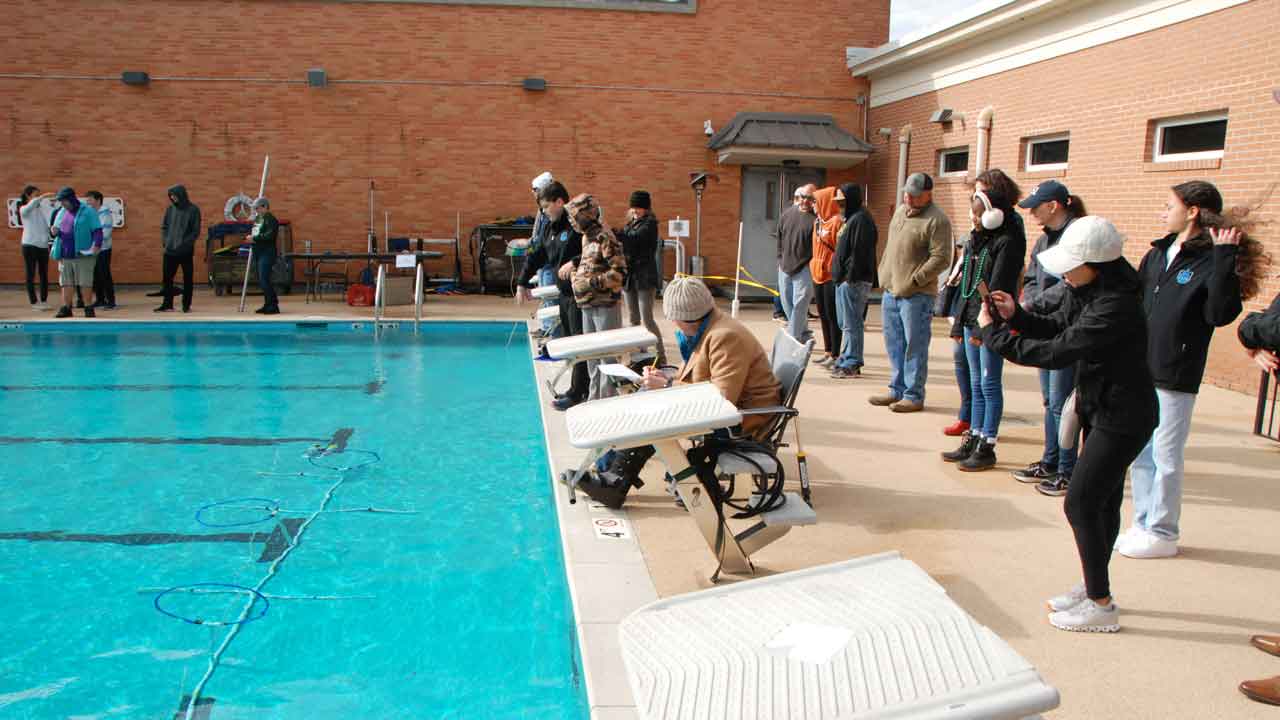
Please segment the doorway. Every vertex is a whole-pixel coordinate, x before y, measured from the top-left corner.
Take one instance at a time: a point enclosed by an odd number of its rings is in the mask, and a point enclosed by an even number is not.
[[[772,235],[782,211],[791,206],[795,189],[810,182],[821,188],[825,181],[825,169],[809,167],[743,167],[741,211],[743,226],[742,264],[757,282],[776,290],[778,278],[777,246]],[[740,290],[743,298],[762,298],[771,297],[764,290],[744,285]]]

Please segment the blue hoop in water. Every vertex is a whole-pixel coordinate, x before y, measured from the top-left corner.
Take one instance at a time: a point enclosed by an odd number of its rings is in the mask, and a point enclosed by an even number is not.
[[[273,499],[254,497],[244,497],[231,499],[208,504],[198,509],[195,516],[196,521],[204,526],[216,528],[239,527],[254,525],[274,519],[279,511],[279,502]],[[261,507],[251,506],[245,509],[259,509],[266,514],[250,520],[230,523],[221,523],[209,522],[204,519],[203,515],[211,509],[238,503],[242,504],[251,503],[262,503]]]
[[[215,583],[197,583],[188,585],[177,586],[168,589],[156,595],[153,602],[155,609],[162,614],[180,620],[189,624],[204,626],[230,626],[243,624],[264,617],[269,607],[269,600],[261,593],[255,589],[233,584]],[[242,619],[227,621],[206,620],[199,618],[188,618],[165,609],[161,604],[162,598],[171,593],[189,590],[195,588],[218,588],[246,593],[253,595],[255,606],[260,600],[262,604],[261,612]]]

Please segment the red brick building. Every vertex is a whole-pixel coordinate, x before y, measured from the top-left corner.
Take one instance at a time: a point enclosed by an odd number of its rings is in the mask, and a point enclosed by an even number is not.
[[[124,198],[126,225],[115,231],[113,268],[118,283],[160,282],[160,224],[169,184],[184,183],[209,223],[220,219],[227,199],[241,191],[256,195],[264,154],[272,157],[267,193],[278,216],[293,221],[296,243],[309,238],[315,250],[365,250],[370,179],[377,185],[375,224],[379,237],[388,211],[393,235],[450,236],[459,212],[464,234],[478,223],[532,212],[529,180],[548,168],[574,192],[598,194],[609,219],[620,220],[632,189],[648,189],[660,218],[693,217],[695,201],[688,173],[704,169],[718,174],[703,198],[703,245],[709,272],[732,273],[744,173],[709,149],[705,123],[720,131],[740,112],[828,116],[849,135],[863,137],[863,107],[854,101],[868,90],[843,67],[846,45],[882,45],[888,38],[889,0],[857,3],[813,0],[800,12],[783,3],[706,0],[432,0],[402,2],[74,0],[58,5],[58,30],[8,35],[0,55],[0,185],[9,199],[31,182],[48,191],[67,184]],[[0,283],[22,282],[18,229],[1,231]],[[0,12],[13,19],[29,12],[29,3],[5,0]],[[122,83],[123,71],[146,72],[150,82],[139,86]],[[308,86],[311,69],[324,70],[326,86]],[[787,156],[752,158],[777,170]],[[545,90],[524,89],[525,78],[544,79]],[[68,49],[66,37],[85,38],[83,49]],[[849,170],[832,169],[827,181],[850,177]],[[197,250],[197,278],[205,272],[201,248]],[[474,263],[468,253],[462,263],[468,276]]]
[[[898,161],[905,149],[907,172],[927,171],[937,178],[935,198],[957,225],[967,227],[968,180],[982,168],[1002,168],[1028,192],[1043,178],[1056,177],[1084,199],[1089,212],[1110,218],[1128,236],[1127,256],[1136,263],[1163,230],[1159,217],[1169,186],[1191,179],[1205,179],[1219,186],[1228,205],[1261,204],[1259,236],[1273,257],[1272,278],[1245,311],[1261,309],[1280,291],[1280,212],[1280,190],[1266,197],[1280,179],[1280,0],[999,0],[982,4],[963,19],[921,32],[888,46],[849,49],[850,72],[871,81],[870,120],[875,148],[869,187],[878,224],[887,225],[898,183]],[[1213,384],[1256,392],[1257,370],[1240,351],[1233,327],[1217,331],[1206,376]],[[989,158],[980,158],[980,125],[990,119]],[[1029,246],[1039,228],[1027,216]],[[949,110],[949,123],[934,114]]]

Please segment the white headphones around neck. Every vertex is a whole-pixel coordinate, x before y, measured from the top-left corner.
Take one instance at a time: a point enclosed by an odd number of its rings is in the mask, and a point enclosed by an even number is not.
[[[1004,221],[1004,214],[1003,210],[994,207],[984,191],[979,190],[974,192],[974,197],[980,199],[986,209],[982,214],[980,219],[982,227],[988,230],[994,230],[1002,226]]]

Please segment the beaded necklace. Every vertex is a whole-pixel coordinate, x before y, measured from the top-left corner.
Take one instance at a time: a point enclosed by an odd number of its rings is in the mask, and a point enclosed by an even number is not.
[[[976,272],[972,272],[973,268],[973,258],[971,253],[965,264],[964,270],[961,281],[961,292],[962,298],[967,299],[971,298],[977,290],[978,284],[982,279],[982,274],[988,255],[988,248],[984,247],[980,252],[977,259],[977,268]]]

